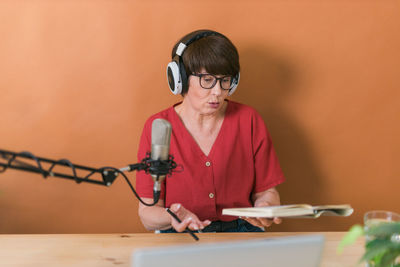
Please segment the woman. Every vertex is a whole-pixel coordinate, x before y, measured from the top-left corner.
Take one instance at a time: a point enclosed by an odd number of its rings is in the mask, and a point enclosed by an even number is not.
[[[183,166],[183,172],[174,172],[171,177],[167,177],[164,182],[159,203],[151,208],[139,203],[139,215],[145,227],[149,230],[163,230],[160,232],[181,232],[187,228],[207,232],[241,232],[245,231],[258,232],[274,223],[281,223],[278,217],[272,220],[251,218],[239,219],[221,214],[223,208],[280,205],[279,192],[274,188],[285,180],[271,142],[270,136],[260,115],[251,107],[227,100],[227,97],[235,91],[240,77],[239,57],[236,49],[229,39],[217,32],[206,30],[199,30],[184,36],[174,47],[172,53],[172,61],[167,67],[169,85],[172,92],[183,96],[183,100],[169,108],[150,117],[145,124],[137,157],[142,160],[151,147],[151,124],[154,119],[161,118],[168,120],[172,126],[170,153],[178,164]],[[137,173],[136,189],[146,203],[152,203],[153,182],[146,173]],[[169,207],[183,221],[179,223],[166,212],[165,207]]]

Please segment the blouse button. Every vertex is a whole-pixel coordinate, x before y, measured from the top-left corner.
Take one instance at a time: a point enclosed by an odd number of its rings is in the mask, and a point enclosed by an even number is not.
[[[205,164],[208,168],[211,164],[208,160]]]
[[[209,193],[209,197],[210,199],[214,198],[214,194],[213,193]]]

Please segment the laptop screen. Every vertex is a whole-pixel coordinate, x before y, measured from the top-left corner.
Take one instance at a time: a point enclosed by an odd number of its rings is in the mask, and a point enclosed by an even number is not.
[[[187,245],[139,249],[133,253],[132,262],[132,266],[139,267],[207,267],[215,266],[244,267],[283,267],[287,266],[308,267],[319,266],[325,238],[321,235],[301,235],[297,236],[239,241]]]

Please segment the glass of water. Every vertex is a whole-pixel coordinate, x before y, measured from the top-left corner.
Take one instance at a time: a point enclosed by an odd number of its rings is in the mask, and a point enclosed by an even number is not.
[[[364,230],[366,231],[373,227],[383,223],[396,222],[400,222],[400,214],[395,213],[395,212],[379,210],[374,210],[376,211],[370,211],[364,214]],[[365,236],[366,242],[371,241],[373,237]],[[375,265],[371,263],[367,263],[366,266],[368,267],[372,267]],[[399,236],[397,235],[393,238],[398,238]]]
[[[393,222],[399,222],[400,220],[400,214],[395,213],[395,212],[379,210],[375,210],[377,211],[370,211],[364,214],[364,224],[365,230],[367,230],[374,226],[378,225],[382,223]]]

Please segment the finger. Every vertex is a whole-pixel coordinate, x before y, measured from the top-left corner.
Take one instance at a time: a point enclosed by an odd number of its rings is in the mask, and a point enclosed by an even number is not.
[[[199,224],[199,223],[192,221],[188,226],[188,227],[190,230],[194,230],[196,231],[200,229],[201,227]]]
[[[211,224],[211,221],[210,220],[206,220],[199,223],[199,228],[202,230],[206,227]]]
[[[256,224],[254,224],[255,226],[262,227],[268,227],[272,224],[272,220],[267,219],[263,218],[255,218],[256,222],[257,220]]]
[[[247,217],[243,219],[247,220],[246,221],[255,226],[259,227],[263,227],[263,226],[260,222],[260,221],[255,218],[251,218]]]
[[[197,216],[192,213],[187,211],[188,210],[183,211],[183,209],[185,208],[181,207],[181,210],[180,217],[183,219],[181,220],[188,219],[190,220],[190,222],[187,227],[191,230],[197,230],[201,229],[202,225],[202,223],[198,218]]]
[[[256,223],[254,219],[255,218],[246,217],[242,217],[240,218],[252,224]]]
[[[275,224],[281,224],[282,223],[282,219],[278,217],[275,217],[273,221],[274,221]]]
[[[171,225],[172,225],[174,229],[178,232],[182,232],[185,231],[185,230],[189,225],[192,221],[192,218],[190,217],[188,218],[187,218],[183,221],[180,223],[178,223],[178,222],[174,220]]]
[[[203,221],[201,226],[202,228],[203,230],[203,228],[209,226],[212,222],[210,220],[206,220],[204,221]]]
[[[211,221],[209,220],[200,221],[197,216],[193,216],[192,219],[193,217],[192,225],[188,226],[190,227],[193,226],[193,228],[194,229],[190,228],[191,230],[195,229],[193,230],[201,230],[205,228],[207,226],[211,224]],[[196,226],[197,228],[197,229],[195,228]]]
[[[267,227],[271,226],[273,222],[273,220],[264,218],[258,218],[260,224],[262,224],[262,226]]]
[[[182,205],[179,203],[175,203],[170,206],[170,210],[174,212],[175,213],[179,212],[179,209],[180,211]]]
[[[175,203],[170,206],[170,210],[176,214],[181,220],[183,220],[187,217],[191,217],[188,213],[186,209],[184,208],[182,204],[178,203]]]

